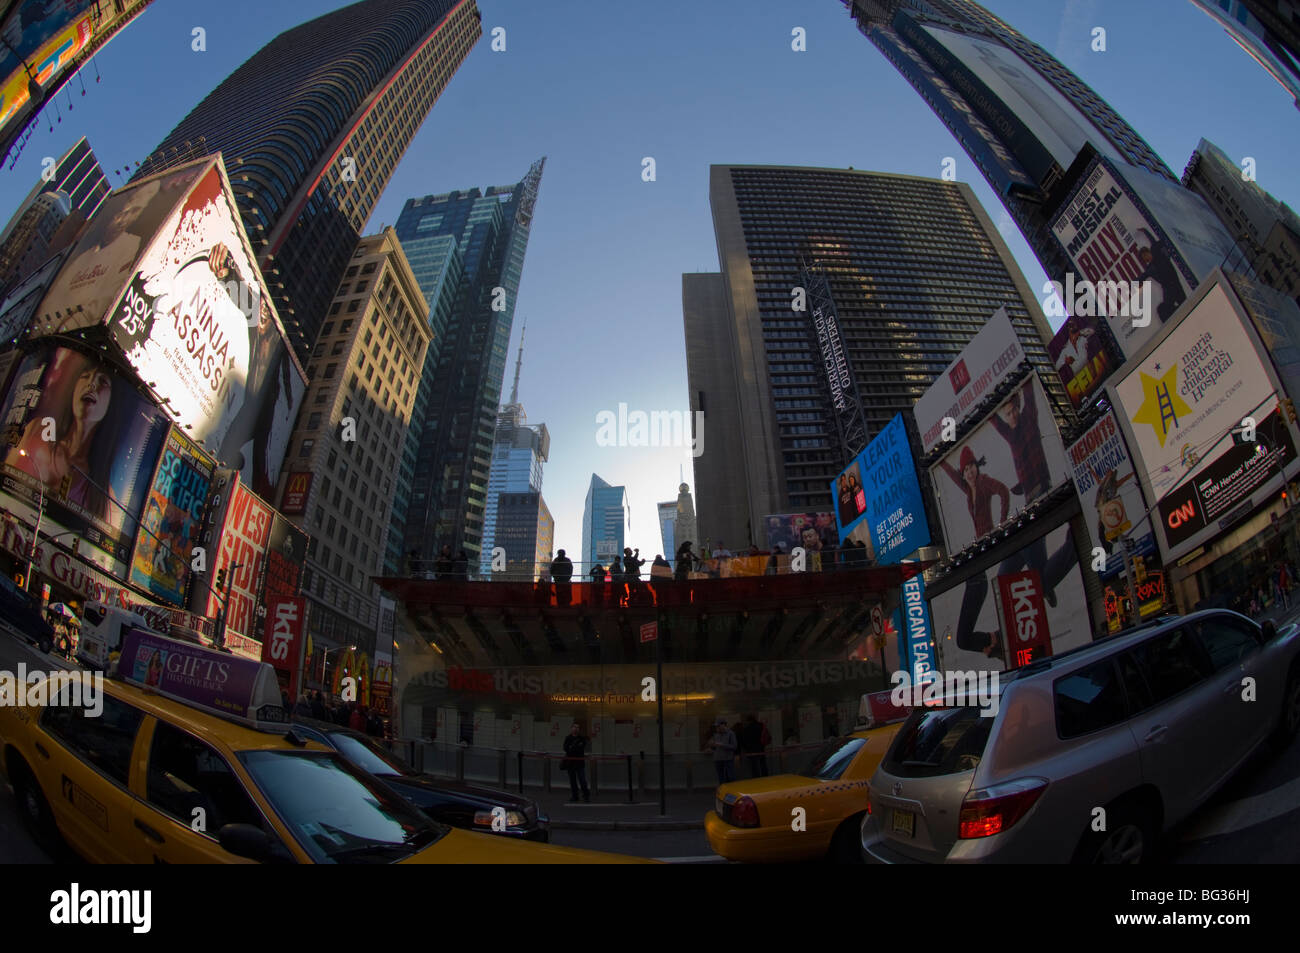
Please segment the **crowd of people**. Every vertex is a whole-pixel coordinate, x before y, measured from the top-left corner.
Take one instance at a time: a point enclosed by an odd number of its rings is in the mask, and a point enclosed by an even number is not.
[[[1270,569],[1258,573],[1241,598],[1246,603],[1242,611],[1257,619],[1263,614],[1280,606],[1284,610],[1290,610],[1290,593],[1296,584],[1297,572],[1293,562],[1277,560]]]
[[[292,706],[293,717],[311,718],[320,721],[327,722],[375,737],[386,737],[389,732],[389,723],[374,709],[354,701],[342,702],[326,698],[320,690],[300,694],[297,703]],[[287,692],[282,692],[282,702],[286,710],[290,710],[290,700]]]

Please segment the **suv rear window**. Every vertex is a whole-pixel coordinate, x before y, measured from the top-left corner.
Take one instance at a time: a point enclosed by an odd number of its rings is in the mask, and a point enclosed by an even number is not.
[[[1126,716],[1125,696],[1112,659],[1107,658],[1057,679],[1053,685],[1058,736],[1064,740],[1076,737],[1120,723]]]
[[[979,707],[967,707],[918,710],[903,727],[889,753],[884,767],[887,772],[899,777],[931,777],[960,773],[976,769],[981,760],[994,718],[981,716]]]

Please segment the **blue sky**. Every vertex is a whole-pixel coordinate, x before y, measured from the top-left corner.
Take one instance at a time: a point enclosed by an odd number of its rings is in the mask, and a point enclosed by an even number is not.
[[[675,497],[680,465],[691,483],[689,449],[598,447],[596,415],[626,402],[632,410],[686,410],[687,398],[680,288],[682,272],[718,270],[707,190],[710,163],[785,164],[853,168],[938,177],[944,157],[957,158],[957,179],[970,182],[1036,289],[1046,278],[977,170],[933,113],[856,28],[840,0],[664,0],[650,5],[588,0],[479,0],[485,34],[449,85],[405,155],[370,221],[370,231],[394,222],[408,197],[517,181],[537,156],[548,155],[520,292],[506,388],[523,319],[529,328],[520,392],[531,422],[546,422],[553,438],[543,491],[557,523],[556,544],[578,557],[584,495],[593,471],[612,484],[626,484],[632,507],[631,544],[651,555],[661,549],[654,503]],[[1289,96],[1210,19],[1186,0],[988,0],[985,6],[1060,58],[1126,118],[1178,175],[1202,135],[1236,158],[1255,157],[1259,184],[1295,208],[1300,208],[1296,155],[1300,155],[1300,115]],[[44,156],[58,155],[84,134],[110,171],[139,161],[211,89],[278,32],[339,6],[330,0],[227,0],[218,6],[187,0],[158,0],[110,43],[84,72],[87,94],[76,79],[59,98],[62,121],[42,117],[15,168],[0,170],[0,212],[9,215],[37,180]],[[1107,51],[1089,49],[1096,25],[1107,30]],[[805,28],[807,52],[791,51],[791,30]],[[642,158],[655,158],[657,181],[642,181]],[[505,27],[506,51],[491,50],[491,30]],[[191,49],[193,28],[206,30],[206,52]]]

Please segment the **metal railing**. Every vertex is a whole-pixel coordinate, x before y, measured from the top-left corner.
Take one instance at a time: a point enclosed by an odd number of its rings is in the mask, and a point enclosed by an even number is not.
[[[417,770],[447,780],[484,783],[501,789],[536,790],[548,793],[568,787],[568,778],[560,768],[564,754],[404,740],[396,743],[393,749]],[[635,753],[585,756],[588,784],[593,796],[603,789],[635,801],[637,795],[648,796],[659,790],[658,752],[641,750]],[[665,753],[665,788],[689,793],[712,790],[718,782],[711,753],[675,753]],[[825,741],[804,744],[768,746],[763,753],[767,776],[800,770]],[[752,777],[755,766],[751,755],[741,754],[736,757],[736,778]]]
[[[810,572],[865,568],[869,565],[862,550],[808,549],[804,555],[803,570],[793,570],[790,552],[775,553],[768,551],[738,553],[730,557],[695,559],[689,579],[729,578],[768,575],[783,575],[798,571]],[[455,569],[444,566],[440,571],[436,560],[407,557],[405,578],[444,581],[554,583],[553,573],[548,568],[544,573],[531,566],[512,562],[500,571],[484,572],[475,564]],[[572,560],[571,585],[588,585],[594,582],[591,572],[597,564],[608,573],[602,582],[607,585],[637,581],[644,583],[673,578],[678,561],[670,555],[668,567],[654,567],[652,558],[646,558],[638,573],[629,579],[628,574],[608,575],[609,562],[588,563]]]

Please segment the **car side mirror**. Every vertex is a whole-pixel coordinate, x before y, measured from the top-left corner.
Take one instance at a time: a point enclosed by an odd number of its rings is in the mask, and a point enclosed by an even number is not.
[[[296,862],[283,845],[260,828],[253,825],[238,823],[231,823],[223,826],[218,833],[218,841],[223,850],[236,856],[243,857],[267,864],[291,864]]]
[[[1261,627],[1265,642],[1272,641],[1277,635],[1276,624],[1271,620],[1266,620]]]

